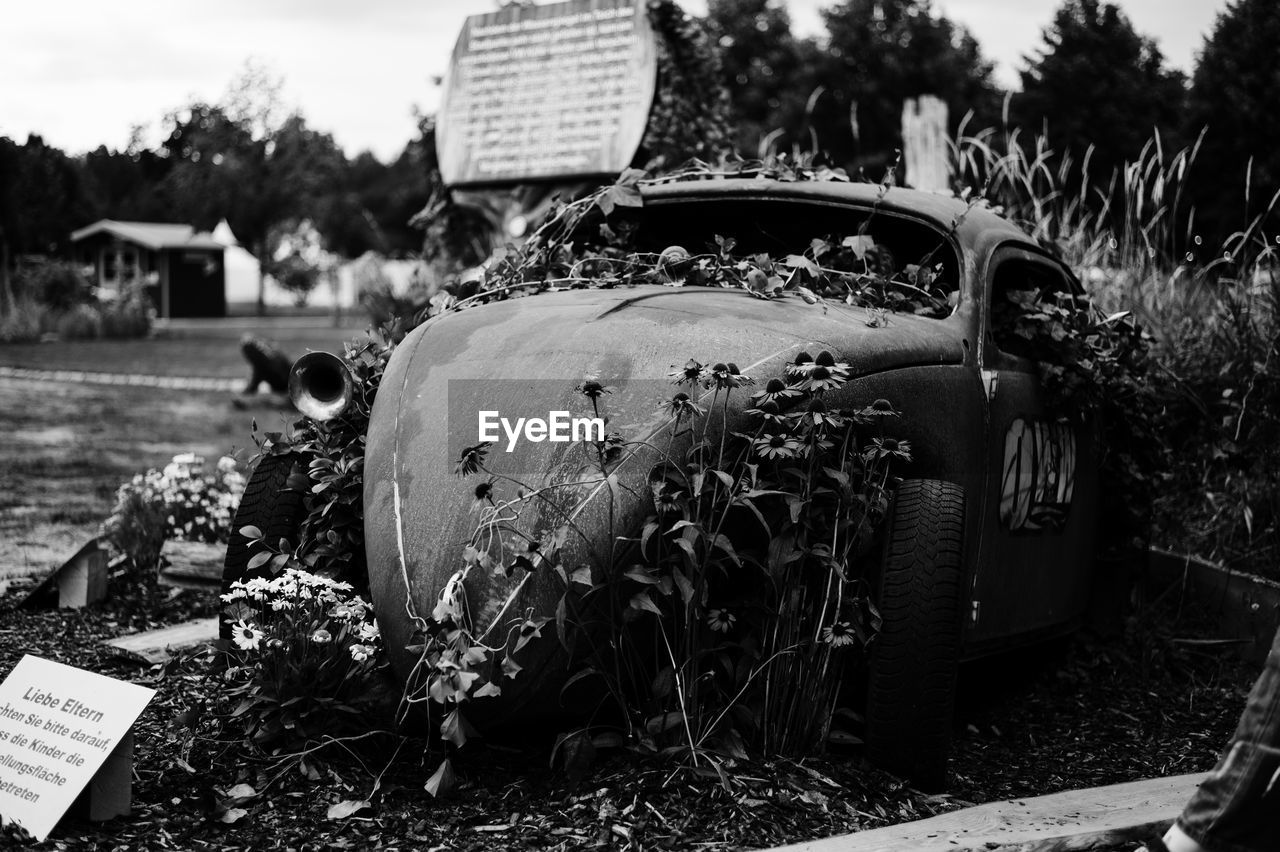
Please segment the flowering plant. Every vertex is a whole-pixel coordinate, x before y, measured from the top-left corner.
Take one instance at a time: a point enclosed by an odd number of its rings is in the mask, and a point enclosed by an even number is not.
[[[248,737],[260,745],[288,739],[302,741],[339,731],[366,713],[377,694],[375,673],[382,664],[381,636],[368,602],[352,592],[352,585],[290,566],[270,580],[260,577],[234,582],[222,598],[227,616],[234,621],[228,651],[231,661],[225,676],[230,686],[225,695],[240,701],[229,716],[246,720]]]
[[[117,490],[115,507],[102,526],[101,536],[115,550],[127,556],[135,568],[148,569],[155,566],[164,541],[170,538],[211,543],[225,543],[229,537],[231,523],[245,486],[245,478],[239,471],[235,460],[228,456],[221,457],[212,472],[206,472],[204,459],[192,452],[175,456],[162,470],[152,469],[136,475]]]
[[[613,530],[608,538],[620,544],[592,565],[564,566],[566,543],[575,537],[590,541],[568,507],[554,528],[527,529],[521,515],[526,506],[558,506],[553,485],[537,488],[493,473],[485,467],[486,445],[466,448],[458,464],[459,475],[485,474],[475,490],[480,526],[463,555],[464,567],[444,591],[423,632],[420,699],[437,701],[447,712],[440,731],[457,746],[466,740],[449,734],[467,728],[458,715],[466,700],[500,692],[499,681],[520,671],[511,656],[547,627],[568,647],[576,645],[580,666],[570,681],[594,678],[613,702],[621,730],[601,731],[599,724],[563,736],[559,748],[569,770],[599,745],[626,743],[644,753],[685,756],[693,766],[747,753],[805,754],[824,744],[851,654],[871,643],[881,623],[868,584],[873,536],[888,507],[892,465],[911,462],[911,444],[888,433],[899,413],[887,399],[857,401],[846,386],[852,367],[824,350],[815,356],[802,352],[775,377],[760,385],[731,362],[703,363],[695,359],[671,367],[674,395],[661,406],[669,420],[665,437],[630,443],[615,433],[587,446],[589,480],[615,486],[622,457],[639,454],[658,459],[648,476],[652,510],[639,531]],[[471,571],[491,572],[516,590],[538,571],[553,571],[565,590],[552,617],[507,613],[511,599],[485,602],[473,618],[460,587]],[[590,378],[578,387],[600,417],[608,388]],[[507,642],[485,642],[485,635],[501,631]]]

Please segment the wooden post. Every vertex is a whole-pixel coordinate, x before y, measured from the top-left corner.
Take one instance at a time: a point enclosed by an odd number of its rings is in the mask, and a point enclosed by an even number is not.
[[[914,188],[929,191],[948,191],[951,187],[950,154],[948,144],[948,110],[945,102],[933,95],[924,95],[917,99],[908,99],[904,104],[902,115],[902,132],[906,173],[904,183]]]

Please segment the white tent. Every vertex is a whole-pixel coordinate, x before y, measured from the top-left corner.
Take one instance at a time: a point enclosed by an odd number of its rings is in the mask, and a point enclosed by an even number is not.
[[[224,258],[226,289],[226,299],[229,304],[240,303],[255,303],[258,297],[259,279],[259,262],[253,255],[239,244],[227,221],[223,218],[212,232],[215,240],[225,246]],[[272,304],[292,304],[286,296],[283,302],[272,300],[273,290],[280,290],[269,283],[268,290],[268,302]]]

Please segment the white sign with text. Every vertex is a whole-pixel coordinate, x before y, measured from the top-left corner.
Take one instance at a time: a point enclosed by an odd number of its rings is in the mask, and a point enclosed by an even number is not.
[[[153,690],[26,654],[0,685],[0,820],[17,823],[42,842],[130,728],[154,694]]]

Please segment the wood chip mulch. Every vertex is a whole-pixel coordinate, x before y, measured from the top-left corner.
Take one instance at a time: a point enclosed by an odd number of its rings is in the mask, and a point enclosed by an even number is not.
[[[102,639],[214,614],[215,602],[209,593],[140,587],[114,590],[113,598],[86,611],[14,610],[15,593],[0,600],[0,672],[8,672],[26,652],[152,687],[158,692],[135,728],[134,814],[96,825],[68,818],[39,849],[417,849],[434,851],[495,849],[728,849],[769,847],[918,819],[968,804],[1209,768],[1232,728],[1256,669],[1235,661],[1222,647],[1183,642],[1205,636],[1205,627],[1151,615],[1116,638],[1084,638],[964,670],[950,794],[929,797],[864,764],[856,753],[802,761],[763,761],[735,766],[728,782],[613,754],[575,785],[548,767],[547,742],[524,748],[483,744],[455,759],[460,785],[440,801],[422,789],[438,757],[424,754],[421,741],[385,738],[351,754],[332,748],[325,754],[268,765],[243,761],[230,744],[191,738],[175,725],[213,686],[205,657],[192,654],[152,668],[123,659],[98,644]],[[370,800],[341,819],[328,817],[332,805]],[[0,848],[27,848],[11,829],[0,832]]]

